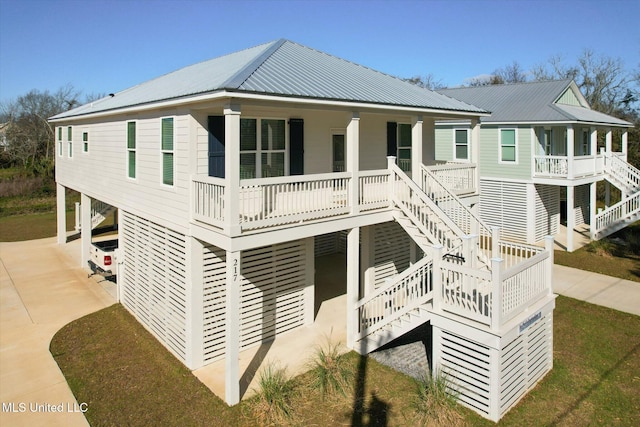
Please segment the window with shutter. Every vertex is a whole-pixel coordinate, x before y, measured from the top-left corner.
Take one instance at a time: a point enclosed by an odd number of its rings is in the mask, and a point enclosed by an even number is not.
[[[163,118],[161,124],[161,141],[162,163],[162,184],[173,186],[174,182],[174,129],[173,118]]]
[[[128,122],[127,125],[127,172],[129,178],[136,178],[136,122]]]

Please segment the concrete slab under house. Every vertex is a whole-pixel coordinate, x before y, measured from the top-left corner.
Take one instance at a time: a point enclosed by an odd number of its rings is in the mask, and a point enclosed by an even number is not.
[[[173,354],[231,406],[248,394],[256,369],[266,358],[285,359],[302,345],[320,344],[326,334],[364,355],[429,322],[432,328],[433,372],[446,371],[461,403],[496,422],[552,368],[554,295],[552,291],[553,237],[545,238],[542,246],[507,240],[512,236],[489,224],[481,216],[484,187],[477,166],[482,154],[481,123],[491,114],[482,107],[415,86],[385,74],[287,40],[278,40],[180,69],[51,118],[55,128],[58,211],[64,213],[66,188],[82,193],[78,227],[81,231],[82,265],[86,266],[92,245],[92,229],[108,209],[118,211],[118,247],[115,258],[119,301]],[[467,162],[442,161],[438,154],[438,123],[465,122],[465,140],[455,140],[467,148]],[[58,242],[66,244],[65,215],[58,215]]]

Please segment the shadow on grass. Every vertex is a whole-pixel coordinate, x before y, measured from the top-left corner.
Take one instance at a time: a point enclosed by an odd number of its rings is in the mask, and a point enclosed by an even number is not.
[[[599,380],[595,383],[585,392],[578,397],[573,404],[570,405],[565,411],[560,414],[551,422],[551,426],[561,425],[563,421],[575,411],[578,410],[581,404],[589,400],[593,393],[601,387],[604,381],[608,380],[611,375],[634,355],[640,348],[640,344],[637,344],[602,375]]]
[[[368,357],[360,355],[358,363],[357,374],[354,393],[354,399],[351,418],[351,426],[356,427],[362,427],[375,426],[386,427],[388,423],[387,415],[390,408],[389,404],[379,398],[375,391],[372,391],[368,408],[366,404],[366,376]],[[365,414],[367,416],[365,421]]]

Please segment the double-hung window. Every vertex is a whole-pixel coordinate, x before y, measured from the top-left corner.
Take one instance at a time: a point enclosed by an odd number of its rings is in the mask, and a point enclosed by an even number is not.
[[[516,129],[500,129],[500,162],[516,162],[517,156],[516,133]]]
[[[62,127],[58,127],[57,139],[58,141],[58,154],[61,158],[63,155],[63,138],[62,134],[63,130]]]
[[[397,157],[397,161],[399,168],[405,172],[411,172],[411,149],[412,139],[411,135],[412,131],[410,124],[398,124],[398,134]]]
[[[163,118],[161,124],[161,133],[162,179],[162,184],[173,186],[174,182],[174,127],[173,118]]]
[[[68,157],[71,158],[73,157],[73,149],[72,132],[72,128],[73,127],[69,126],[67,128],[67,133],[68,153]]]
[[[127,122],[127,173],[129,178],[136,178],[136,122]]]
[[[83,151],[84,153],[88,153],[89,147],[89,135],[87,131],[84,131],[82,135],[83,147]]]
[[[469,129],[454,129],[454,159],[460,161],[465,161],[469,160]]]
[[[286,129],[285,120],[273,119],[256,119],[242,118],[240,122],[240,179],[246,179],[284,176],[286,167]]]
[[[580,154],[581,155],[590,155],[590,138],[590,130],[588,129],[583,129],[582,136],[582,150]]]
[[[544,138],[543,142],[544,154],[547,155],[552,155],[552,148],[553,134],[552,129],[544,129],[544,131],[543,138]]]

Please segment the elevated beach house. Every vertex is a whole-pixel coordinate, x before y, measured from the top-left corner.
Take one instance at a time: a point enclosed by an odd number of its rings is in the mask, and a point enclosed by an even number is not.
[[[286,40],[278,40],[187,67],[53,117],[56,128],[56,175],[58,195],[58,241],[65,244],[65,188],[81,192],[81,247],[85,266],[92,242],[92,227],[107,211],[117,209],[119,222],[118,290],[120,302],[180,360],[192,370],[221,362],[226,403],[236,404],[242,396],[240,359],[245,351],[315,325],[325,269],[345,271],[339,309],[329,317],[344,334],[347,346],[364,355],[428,321],[433,328],[433,369],[448,372],[461,402],[491,419],[497,420],[552,368],[552,238],[544,248],[503,241],[498,228],[490,229],[468,206],[478,192],[462,197],[449,183],[458,170],[430,172],[428,165],[435,164],[435,122],[444,120],[469,121],[471,145],[478,138],[479,120],[489,116],[484,109],[413,85],[374,70]],[[463,179],[467,188],[478,180],[472,166]],[[339,261],[327,266],[321,259],[336,255]]]
[[[534,244],[543,240],[545,235],[566,236],[566,250],[573,251],[576,247],[575,229],[594,239],[600,239],[640,219],[640,171],[627,162],[627,131],[633,124],[591,109],[575,82],[570,80],[540,82],[447,89],[438,92],[491,111],[492,115],[481,118],[477,151],[467,150],[467,138],[474,124],[469,121],[439,122],[436,127],[435,159],[446,167],[477,165],[480,178],[480,216],[488,225],[501,227],[504,237],[514,241]],[[604,210],[596,210],[596,184],[605,180],[606,201]],[[610,184],[619,189],[621,196],[615,204],[610,200]]]

